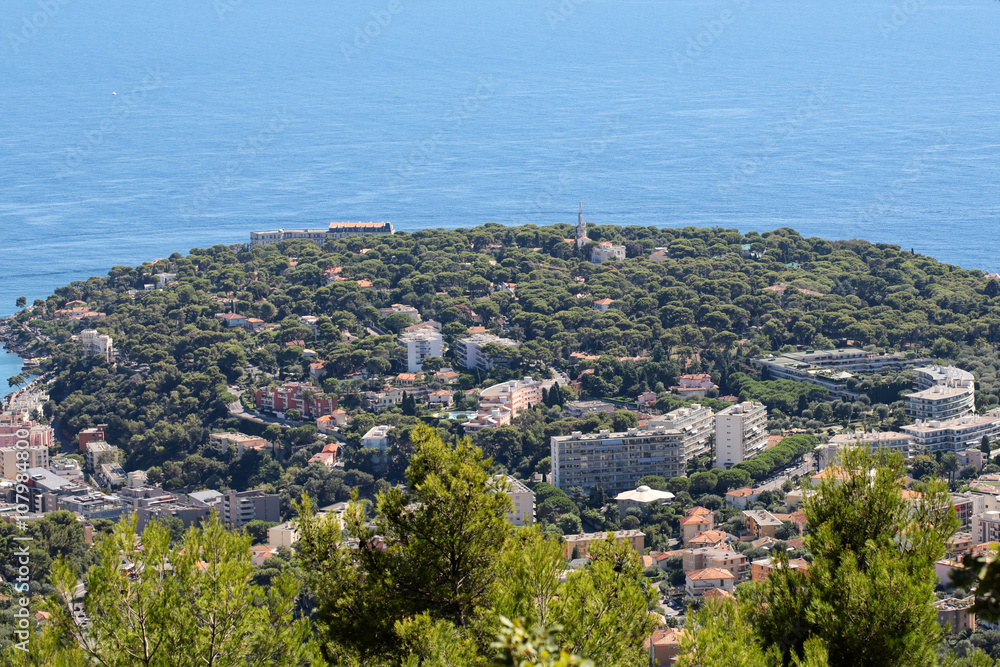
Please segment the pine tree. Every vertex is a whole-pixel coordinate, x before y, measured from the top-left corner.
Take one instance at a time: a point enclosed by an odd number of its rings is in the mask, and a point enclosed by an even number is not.
[[[939,479],[915,487],[920,497],[905,500],[899,480],[906,474],[902,456],[881,451],[873,454],[862,448],[844,450],[836,466],[842,476],[825,479],[804,507],[810,531],[805,540],[814,559],[806,572],[779,566],[761,586],[750,587],[746,602],[750,620],[765,646],[777,645],[784,648],[784,664],[791,664],[795,656],[802,656],[807,638],[818,637],[828,650],[830,667],[912,667],[936,665],[935,651],[941,636],[933,603],[936,580],[933,563],[944,555],[944,543],[959,525],[945,483]]]
[[[90,626],[83,630],[70,613],[77,595],[78,575],[67,561],[59,561],[53,568],[52,580],[57,592],[47,603],[51,621],[43,636],[31,644],[32,655],[24,656],[15,650],[6,656],[12,664],[80,665],[97,664],[109,667],[181,667],[210,664],[218,667],[269,666],[294,666],[307,664],[309,624],[294,617],[298,586],[292,574],[284,573],[266,590],[251,583],[250,538],[243,534],[229,532],[214,514],[204,527],[189,530],[181,547],[170,547],[170,532],[156,521],[149,524],[138,540],[135,516],[121,520],[112,534],[99,540],[100,562],[87,573],[85,607]]]

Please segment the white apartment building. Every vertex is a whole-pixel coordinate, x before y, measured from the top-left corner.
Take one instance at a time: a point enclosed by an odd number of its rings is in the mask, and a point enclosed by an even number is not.
[[[99,355],[103,355],[110,362],[113,357],[113,339],[110,335],[100,334],[97,330],[88,329],[81,332],[80,339],[84,355],[90,356]]]
[[[443,357],[444,349],[444,341],[441,333],[433,329],[419,329],[401,334],[398,339],[398,343],[407,349],[407,372],[416,373],[421,371],[424,360],[431,357]]]
[[[521,481],[509,476],[506,478],[510,488],[506,493],[511,499],[513,507],[513,511],[507,515],[512,524],[516,526],[530,526],[534,524],[535,498],[533,492],[526,487]]]
[[[928,389],[936,385],[941,385],[946,384],[950,381],[955,381],[973,383],[975,379],[972,373],[956,367],[950,366],[943,366],[929,365],[916,368],[914,377],[915,387],[918,391]]]
[[[626,254],[626,249],[624,245],[616,245],[606,241],[601,241],[593,249],[591,255],[591,262],[595,264],[600,264],[611,259],[625,260]]]
[[[852,433],[841,433],[831,437],[827,444],[820,446],[817,451],[817,461],[821,471],[831,464],[842,449],[860,444],[868,446],[869,450],[873,452],[878,449],[887,449],[900,452],[906,459],[918,454],[921,450],[912,434],[895,432],[854,432]]]
[[[392,427],[389,425],[380,425],[372,428],[363,435],[361,442],[361,447],[366,448],[377,449],[383,452],[387,450],[389,443],[388,434]]]
[[[496,336],[491,334],[480,333],[458,340],[456,347],[456,353],[461,366],[468,369],[475,369],[488,370],[492,368],[496,360],[483,353],[483,348],[492,343],[502,347],[517,347],[519,343],[513,340]]]
[[[87,442],[86,448],[85,459],[88,470],[95,472],[99,471],[102,464],[111,463],[117,463],[120,457],[120,450],[114,446],[102,441]]]
[[[996,511],[989,511],[974,515],[973,514],[971,522],[971,535],[973,544],[980,544],[989,542],[1000,541],[1000,512]]]
[[[573,433],[568,436],[553,436],[550,441],[552,483],[564,489],[579,485],[585,489],[600,485],[609,494],[618,494],[635,488],[639,479],[647,475],[660,475],[667,478],[684,475],[686,462],[689,458],[708,451],[714,426],[712,410],[703,406],[680,408],[660,419],[651,421],[645,428],[613,433],[607,430],[592,434]]]
[[[768,437],[767,426],[767,409],[762,403],[749,401],[734,405],[715,414],[716,467],[729,470],[734,465],[752,457],[764,449]]]
[[[284,240],[299,239],[305,239],[314,241],[320,244],[329,239],[338,239],[348,235],[371,234],[393,234],[394,230],[391,222],[332,222],[327,229],[282,229],[267,231],[251,232],[250,246],[264,245]]]
[[[901,427],[902,431],[914,439],[915,444],[929,452],[944,451],[951,451],[955,452],[980,445],[983,435],[991,441],[1000,438],[1000,409],[993,409],[986,415],[968,415],[946,420],[933,420],[925,421],[919,420],[914,424]]]
[[[905,408],[907,416],[915,420],[933,420],[942,421],[974,414],[975,410],[974,381],[962,379],[948,379],[945,384],[938,384],[924,390],[905,395]]]

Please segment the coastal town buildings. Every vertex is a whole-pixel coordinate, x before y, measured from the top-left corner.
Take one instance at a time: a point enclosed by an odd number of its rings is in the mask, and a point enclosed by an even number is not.
[[[728,570],[710,567],[700,570],[685,572],[685,591],[691,597],[700,598],[709,590],[717,589],[732,593],[734,589],[735,579],[734,575]]]
[[[748,401],[728,407],[715,415],[716,467],[728,470],[734,465],[750,458],[763,450],[767,442],[767,409],[762,403]]]
[[[290,382],[278,387],[269,387],[258,390],[255,397],[258,409],[264,409],[283,414],[293,408],[299,410],[304,418],[315,419],[321,416],[331,414],[337,407],[337,398],[326,394],[318,387],[310,383]]]
[[[718,389],[718,387],[712,380],[711,375],[702,373],[704,374],[685,374],[680,376],[678,385],[669,387],[669,391],[679,394],[685,400],[690,400],[696,398],[703,398],[707,396],[709,391]]]
[[[400,314],[405,315],[410,318],[413,322],[419,324],[421,321],[421,317],[417,308],[408,305],[400,304],[393,304],[388,307],[380,308],[379,311],[380,320],[394,314]]]
[[[393,234],[394,230],[391,222],[331,222],[327,228],[315,229],[282,229],[267,231],[251,232],[250,239],[250,246],[264,245],[286,240],[301,239],[311,240],[321,244],[327,240],[337,239],[352,235],[372,234],[376,235]]]
[[[274,448],[274,444],[258,436],[253,436],[241,433],[223,432],[211,434],[209,442],[213,449],[221,453],[225,453],[231,446],[236,449],[237,456],[241,457],[248,451],[252,450],[264,453],[271,453]]]
[[[689,572],[711,568],[726,570],[733,576],[733,582],[737,584],[749,579],[751,575],[750,561],[746,556],[729,548],[701,547],[703,548],[686,549],[681,552],[683,560],[682,568],[684,572]]]
[[[975,393],[974,382],[965,380],[949,380],[944,384],[938,384],[924,390],[904,395],[906,415],[914,420],[925,421],[942,421],[972,415],[975,410]]]
[[[624,245],[617,245],[607,241],[602,241],[593,247],[591,254],[591,262],[595,264],[601,264],[606,261],[611,260],[624,260],[626,256],[626,249]]]
[[[1000,438],[1000,410],[994,409],[984,415],[970,414],[950,419],[940,420],[921,420],[911,425],[901,426],[902,432],[913,439],[914,444],[921,449],[931,453],[939,451],[956,452],[972,447],[978,447],[985,436],[990,442]]]
[[[113,361],[114,347],[112,337],[92,329],[85,329],[80,334],[80,342],[83,350],[83,354],[87,356],[94,356],[99,355],[104,357],[109,362]]]
[[[835,397],[845,396],[853,398],[856,394],[848,390],[846,382],[855,373],[871,374],[891,370],[899,370],[920,364],[926,364],[930,359],[908,359],[903,353],[878,354],[855,348],[843,348],[831,350],[812,350],[774,354],[753,360],[754,364],[766,370],[771,379],[783,379],[808,382],[827,388],[831,395]]]
[[[506,480],[510,489],[504,492],[511,498],[513,510],[508,514],[508,518],[514,526],[530,526],[534,524],[535,516],[535,500],[534,493],[519,480],[510,476],[506,476]]]
[[[595,543],[605,539],[610,535],[612,539],[620,543],[627,543],[640,555],[644,555],[645,545],[645,534],[639,530],[621,530],[613,531],[565,535],[563,546],[565,559],[589,557],[589,548]]]
[[[692,457],[708,452],[714,427],[712,410],[704,406],[697,405],[676,410],[648,423],[645,427],[615,433],[605,430],[590,434],[575,432],[567,436],[553,436],[550,440],[550,453],[554,485],[567,489],[572,486],[580,486],[586,490],[594,486],[601,486],[605,492],[616,494],[635,488],[639,479],[646,475],[660,475],[666,478],[685,475],[685,463]]]
[[[847,447],[859,445],[865,445],[873,452],[880,449],[895,451],[901,453],[906,459],[920,453],[920,448],[913,435],[909,433],[872,431],[872,432],[857,431],[838,434],[830,438],[828,442],[816,448],[816,458],[818,469],[822,470],[835,461],[840,451]]]
[[[510,423],[520,412],[541,402],[542,383],[530,377],[497,384],[483,390],[480,394],[479,409],[471,419],[462,425],[466,434],[472,434],[486,428],[496,428]]]
[[[223,524],[232,529],[240,529],[251,521],[257,520],[278,523],[280,519],[280,497],[276,494],[268,494],[258,490],[250,490],[241,492],[229,492],[223,494],[219,506],[219,516]]]
[[[405,332],[398,337],[398,343],[406,348],[407,364],[407,372],[412,373],[417,373],[421,371],[423,362],[429,357],[444,357],[444,340],[442,334],[433,328]]]
[[[461,367],[471,369],[490,370],[495,364],[502,363],[498,357],[489,353],[488,346],[509,347],[517,347],[519,343],[513,340],[486,333],[479,333],[465,338],[459,339],[456,344],[456,353]]]

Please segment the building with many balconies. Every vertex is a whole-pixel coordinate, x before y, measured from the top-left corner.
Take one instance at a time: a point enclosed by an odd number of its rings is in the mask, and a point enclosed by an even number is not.
[[[915,420],[930,421],[942,421],[972,415],[975,411],[975,390],[973,381],[965,379],[948,379],[945,384],[939,384],[923,390],[905,395],[905,408],[907,416]]]
[[[635,488],[639,479],[647,475],[660,475],[667,478],[684,475],[686,462],[691,458],[708,452],[714,427],[713,413],[710,409],[700,405],[676,410],[656,420],[652,420],[642,429],[637,428],[615,433],[606,430],[591,434],[575,432],[567,436],[553,436],[550,441],[553,484],[565,489],[575,485],[587,489],[599,485],[609,494],[618,494]]]
[[[945,420],[919,420],[914,424],[901,427],[902,431],[913,439],[916,446],[928,452],[944,451],[949,452],[957,452],[972,447],[979,447],[985,435],[990,442],[1000,438],[1000,409],[995,409],[984,415],[967,415]]]
[[[232,529],[240,529],[251,521],[258,520],[277,523],[280,519],[280,497],[276,494],[267,494],[260,490],[250,490],[241,492],[230,492],[223,494],[220,505],[220,518],[224,525]]]
[[[421,371],[423,362],[429,357],[443,357],[444,351],[444,342],[442,334],[433,328],[428,328],[404,332],[397,339],[399,344],[406,348],[407,354],[407,372],[412,373],[417,373]]]
[[[311,240],[321,244],[327,240],[337,239],[352,235],[373,234],[393,234],[394,230],[391,222],[331,222],[328,228],[312,229],[281,229],[269,231],[251,232],[250,241],[250,246],[264,245],[286,240],[300,239]]]
[[[483,350],[492,344],[501,347],[517,347],[519,343],[513,340],[485,333],[479,333],[458,340],[456,344],[456,352],[460,366],[472,370],[476,369],[488,370],[498,363],[502,365],[499,358]]]
[[[750,458],[763,450],[767,442],[768,434],[767,427],[767,408],[762,403],[748,401],[728,407],[715,415],[716,467],[728,470],[737,464]]]

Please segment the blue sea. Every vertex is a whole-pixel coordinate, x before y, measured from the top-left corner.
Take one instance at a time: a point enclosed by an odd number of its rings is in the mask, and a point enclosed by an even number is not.
[[[1000,4],[996,0],[810,3],[799,0],[513,0],[460,3],[440,0],[270,1],[257,0],[102,0],[6,0],[0,17],[0,315],[14,312],[15,297],[41,298],[68,282],[191,248],[246,241],[252,229],[323,225],[333,220],[389,220],[402,230],[473,225],[572,222],[581,199],[589,222],[627,225],[722,226],[761,231],[790,225],[805,235],[890,242],[969,268],[999,270],[1000,160]]]

